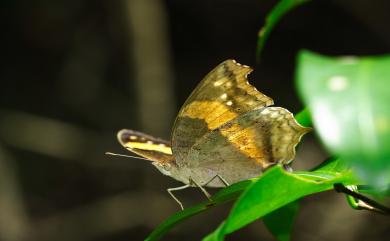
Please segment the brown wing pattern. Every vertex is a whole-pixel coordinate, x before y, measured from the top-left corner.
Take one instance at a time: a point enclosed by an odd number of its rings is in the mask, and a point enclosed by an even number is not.
[[[205,135],[192,147],[189,156],[189,167],[194,168],[198,168],[198,173],[203,173],[200,177],[200,181],[209,178],[210,173],[219,174],[232,183],[259,175],[265,169],[270,166],[278,163],[287,164],[295,158],[295,147],[299,142],[302,136],[310,130],[298,124],[291,113],[285,109],[280,107],[268,107],[266,108],[256,109],[242,115]]]
[[[247,80],[247,76],[252,70],[250,67],[238,64],[233,60],[227,60],[219,65],[206,76],[192,93],[185,103],[180,111],[173,127],[172,140],[172,148],[178,165],[182,164],[181,162],[185,160],[191,147],[202,137],[207,133],[219,127],[240,115],[254,109],[268,106],[273,104],[273,100],[265,95],[256,90],[256,88],[249,84]]]
[[[169,142],[143,133],[126,129],[122,129],[124,130],[119,131],[117,135],[118,140],[122,146],[123,146],[128,150],[136,154],[146,158],[152,161],[155,161],[159,163],[163,163],[170,162],[174,160]]]

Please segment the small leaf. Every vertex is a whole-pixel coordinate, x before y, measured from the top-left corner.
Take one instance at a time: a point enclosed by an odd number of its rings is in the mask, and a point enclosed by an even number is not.
[[[270,12],[267,16],[266,19],[265,24],[261,29],[258,34],[258,37],[256,53],[257,58],[260,59],[260,55],[269,36],[274,27],[278,22],[287,12],[300,5],[310,0],[281,0]]]
[[[390,79],[390,55],[373,57],[326,57],[307,51],[302,51],[298,57],[297,80],[298,88],[304,101],[308,106],[312,114],[315,128],[324,143],[332,154],[337,155],[343,160],[348,161],[366,182],[379,188],[386,187],[390,181],[390,110],[389,106],[390,100],[390,89],[388,83]]]
[[[272,234],[280,241],[289,241],[290,239],[293,223],[297,214],[299,209],[299,205],[298,201],[286,205],[268,214],[263,217],[263,221],[265,225]]]

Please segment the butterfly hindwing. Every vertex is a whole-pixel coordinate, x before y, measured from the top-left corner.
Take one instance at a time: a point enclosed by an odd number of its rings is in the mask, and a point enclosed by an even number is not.
[[[215,173],[221,175],[230,183],[234,183],[241,180],[257,176],[265,169],[270,166],[278,163],[287,164],[294,159],[295,153],[295,147],[303,135],[311,129],[305,128],[298,124],[291,113],[285,109],[280,107],[268,107],[266,108],[256,109],[241,115],[235,119],[210,132],[201,138],[191,149],[189,153],[189,168],[205,169],[199,173]],[[220,184],[217,181],[214,185]]]
[[[219,127],[240,115],[254,109],[272,105],[274,100],[256,90],[256,88],[249,84],[247,80],[247,76],[252,70],[250,67],[238,64],[233,60],[227,60],[219,65],[206,76],[192,93],[181,109],[175,122],[172,135],[172,147],[176,160],[179,165],[184,164],[189,151],[194,144],[207,133]]]
[[[169,142],[143,133],[126,129],[122,129],[124,130],[119,131],[117,135],[118,140],[125,148],[134,153],[155,162],[162,163],[170,162],[174,160],[172,153],[171,147]]]

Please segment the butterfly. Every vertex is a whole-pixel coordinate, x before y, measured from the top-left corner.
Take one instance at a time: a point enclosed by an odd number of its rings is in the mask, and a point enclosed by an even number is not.
[[[300,125],[289,111],[281,107],[272,107],[273,100],[260,92],[248,82],[247,76],[253,70],[249,67],[240,64],[230,59],[221,63],[215,68],[201,81],[182,106],[175,121],[172,131],[171,141],[167,141],[136,131],[125,129],[118,132],[117,137],[119,141],[126,149],[147,159],[164,174],[184,183],[184,186],[167,189],[172,197],[183,207],[180,201],[171,192],[193,186],[198,186],[209,197],[204,187],[223,187],[240,181],[258,176],[271,166],[278,164],[287,165],[295,158],[295,148],[302,136],[311,129]]]

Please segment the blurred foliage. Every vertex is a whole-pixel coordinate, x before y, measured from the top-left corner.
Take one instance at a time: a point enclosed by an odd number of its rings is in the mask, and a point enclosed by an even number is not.
[[[298,88],[304,101],[312,112],[315,128],[330,152],[339,156],[350,164],[359,175],[370,184],[382,189],[387,187],[390,182],[390,102],[390,90],[388,81],[390,80],[390,56],[364,57],[329,57],[320,55],[307,51],[303,51],[298,55],[297,78]]]

